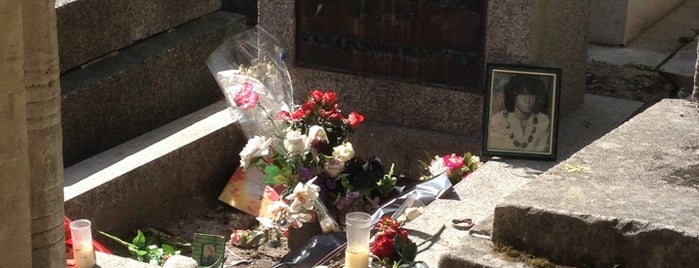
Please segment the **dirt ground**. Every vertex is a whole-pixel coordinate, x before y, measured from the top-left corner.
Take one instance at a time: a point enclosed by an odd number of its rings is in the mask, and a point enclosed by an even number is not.
[[[672,97],[676,93],[671,84],[656,72],[647,70],[642,70],[631,67],[622,67],[610,66],[599,63],[589,64],[586,72],[587,84],[587,93],[611,97],[641,101],[646,108],[664,98]],[[230,236],[232,229],[243,229],[252,228],[258,223],[253,217],[230,207],[212,198],[193,198],[186,209],[155,219],[151,219],[152,226],[172,234],[185,240],[192,238],[195,232],[222,235],[226,237]],[[267,245],[262,246],[256,249],[241,249],[228,244],[227,259],[224,267],[270,267],[288,252],[286,239],[283,238],[280,245],[274,247]]]

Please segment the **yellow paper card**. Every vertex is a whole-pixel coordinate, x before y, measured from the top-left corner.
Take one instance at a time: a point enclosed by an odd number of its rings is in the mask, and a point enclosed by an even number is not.
[[[271,203],[280,199],[280,195],[270,186],[264,184],[265,174],[257,169],[251,169],[245,172],[239,167],[233,174],[224,188],[218,199],[240,210],[256,217],[265,216],[269,216],[267,212],[267,208]]]

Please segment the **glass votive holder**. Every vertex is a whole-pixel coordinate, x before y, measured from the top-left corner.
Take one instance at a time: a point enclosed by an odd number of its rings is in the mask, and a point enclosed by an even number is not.
[[[371,220],[371,215],[363,212],[351,212],[346,214],[346,224],[347,246],[345,254],[345,268],[365,268],[369,267],[369,249]]]
[[[70,225],[71,238],[73,246],[73,254],[76,268],[91,268],[95,266],[95,255],[93,247],[91,228],[91,222],[86,219],[79,219],[71,222]]]

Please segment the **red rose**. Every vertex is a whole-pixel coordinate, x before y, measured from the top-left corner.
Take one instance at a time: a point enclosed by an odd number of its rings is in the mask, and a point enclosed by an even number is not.
[[[309,96],[312,102],[319,102],[322,100],[324,93],[319,90],[314,90],[309,93]]]
[[[384,233],[377,236],[372,244],[370,249],[372,254],[380,258],[388,258],[392,257],[394,250],[394,236],[388,233]]]
[[[358,128],[360,124],[364,121],[364,116],[356,112],[351,112],[348,116],[347,120],[346,120],[348,125],[354,129]]]
[[[326,93],[325,93],[322,98],[322,103],[326,105],[334,105],[337,100],[337,98],[336,93],[335,93],[331,91]]]
[[[407,230],[400,228],[402,229],[398,229],[398,235],[405,239],[409,244],[411,242],[409,238],[408,239],[408,234]]]
[[[291,116],[292,119],[296,120],[301,119],[308,115],[310,112],[305,111],[302,109],[295,111]]]

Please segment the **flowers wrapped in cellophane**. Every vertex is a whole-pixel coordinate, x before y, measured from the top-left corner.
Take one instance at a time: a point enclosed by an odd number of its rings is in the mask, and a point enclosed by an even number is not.
[[[284,61],[285,53],[273,36],[260,27],[253,27],[224,41],[209,57],[207,61],[208,66],[228,102],[233,120],[239,123],[247,138],[257,135],[268,135],[277,131],[269,117],[282,111],[289,113],[293,105],[293,90],[291,78],[287,67]]]
[[[232,37],[213,52],[207,63],[229,104],[233,119],[239,124],[249,140],[240,153],[240,165],[243,170],[258,169],[264,173],[264,184],[284,189],[282,199],[268,206],[268,214],[272,217],[258,218],[264,228],[285,231],[289,228],[299,227],[309,221],[318,220],[324,232],[338,230],[339,226],[326,207],[345,208],[358,201],[375,209],[379,205],[372,195],[386,195],[392,192],[397,179],[392,176],[392,168],[387,175],[378,157],[365,160],[356,157],[350,137],[365,119],[362,115],[354,111],[347,113],[340,110],[337,96],[334,91],[311,90],[306,100],[298,105],[293,102],[293,89],[288,70],[284,62],[285,54],[274,38],[259,26]],[[241,232],[233,232],[239,236],[248,238],[235,241],[257,241],[256,236]]]

